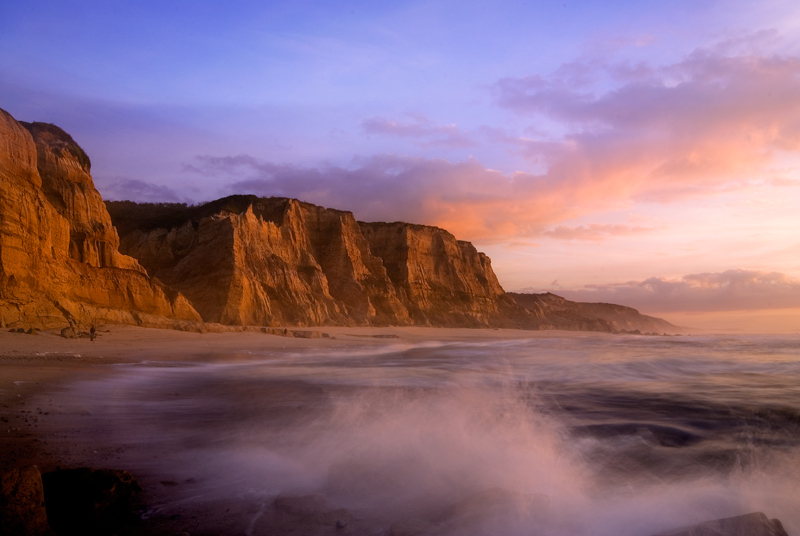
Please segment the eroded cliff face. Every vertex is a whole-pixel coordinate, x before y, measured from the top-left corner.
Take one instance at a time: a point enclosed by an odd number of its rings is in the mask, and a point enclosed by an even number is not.
[[[96,267],[116,267],[146,272],[134,259],[118,253],[119,239],[99,192],[95,188],[90,173],[91,164],[89,158],[72,137],[57,126],[45,123],[20,123],[31,133],[36,144],[37,166],[42,183],[41,188],[47,200],[68,223],[70,232],[69,256],[77,261]]]
[[[23,126],[4,110],[0,110],[0,322],[11,326],[42,327],[66,326],[70,322],[81,324],[109,322],[154,325],[170,325],[176,319],[198,321],[200,317],[182,296],[167,290],[149,279],[139,264],[132,258],[121,255],[117,249],[118,239],[107,212],[89,174],[89,159],[68,135],[56,127],[36,123]]]
[[[206,320],[228,324],[291,325],[384,325],[409,323],[408,314],[398,299],[380,260],[373,256],[351,213],[326,209],[291,199],[233,196],[186,210],[168,205],[138,205],[126,202],[108,203],[112,215],[123,230],[122,250],[138,259],[151,275],[182,292]]]
[[[401,222],[387,223],[374,223],[360,222],[360,226],[374,254],[381,258],[398,295],[416,324],[438,326],[461,326],[533,327],[527,313],[506,297],[491,267],[491,260],[468,242],[459,241],[450,233],[437,227],[409,224]]]
[[[284,325],[289,324],[480,326],[531,327],[529,313],[505,296],[485,255],[439,228],[400,223],[386,224],[357,222],[350,212],[329,209],[291,199],[233,196],[195,207],[114,202],[106,203],[122,236],[121,251],[138,259],[151,275],[182,292],[206,320],[230,324]]]

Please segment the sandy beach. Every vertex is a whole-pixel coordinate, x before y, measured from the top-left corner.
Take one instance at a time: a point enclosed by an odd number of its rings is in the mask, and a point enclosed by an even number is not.
[[[56,390],[65,382],[99,377],[108,372],[110,366],[123,363],[136,363],[156,359],[160,361],[193,361],[216,360],[225,355],[229,359],[246,358],[247,352],[267,350],[379,346],[400,342],[417,343],[427,341],[470,341],[548,337],[579,337],[587,335],[578,332],[481,329],[404,327],[372,328],[354,327],[286,328],[314,334],[316,338],[302,338],[261,333],[260,328],[224,333],[198,333],[114,325],[98,327],[96,341],[87,338],[65,339],[55,330],[40,331],[35,334],[0,332],[0,468],[37,464],[43,472],[69,463],[73,457],[70,452],[71,438],[42,438],[38,432],[40,421],[58,419],[63,428],[72,429],[70,420],[75,417],[64,413],[55,416],[51,408],[31,405],[29,398]]]

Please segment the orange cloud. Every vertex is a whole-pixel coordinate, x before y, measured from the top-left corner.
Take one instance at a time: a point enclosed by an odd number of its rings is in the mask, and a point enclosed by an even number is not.
[[[593,224],[589,225],[574,227],[559,226],[552,230],[542,233],[549,237],[558,239],[567,240],[597,241],[616,236],[628,236],[652,232],[654,229],[650,228],[617,224]]]
[[[665,66],[609,65],[598,61],[567,64],[548,77],[538,76],[503,79],[493,86],[498,104],[535,123],[541,118],[560,126],[563,136],[528,138],[487,126],[468,134],[452,126],[438,126],[421,116],[411,116],[406,122],[373,117],[362,124],[366,133],[417,138],[423,143],[465,143],[480,138],[494,144],[501,143],[528,158],[536,172],[519,171],[508,175],[487,168],[474,158],[459,162],[384,154],[354,161],[351,167],[300,167],[261,161],[246,155],[231,157],[201,157],[186,169],[228,179],[224,194],[232,191],[298,197],[319,204],[352,210],[361,220],[411,220],[441,226],[466,239],[488,242],[544,235],[569,239],[614,235],[614,230],[597,227],[572,230],[552,226],[581,216],[627,208],[639,202],[667,203],[746,188],[755,183],[768,187],[762,178],[771,174],[777,155],[800,152],[800,58],[750,53],[728,54],[719,48],[697,51],[677,63]]]

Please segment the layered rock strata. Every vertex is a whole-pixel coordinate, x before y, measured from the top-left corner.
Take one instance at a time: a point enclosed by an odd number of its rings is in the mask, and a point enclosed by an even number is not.
[[[123,233],[122,250],[138,259],[154,277],[185,294],[205,320],[227,324],[292,325],[371,325],[408,324],[408,315],[397,298],[380,260],[373,256],[351,213],[326,209],[291,199],[278,198],[264,199],[253,196],[232,196],[196,207],[111,202],[107,204]]]
[[[183,297],[153,282],[136,260],[118,253],[118,236],[89,174],[90,160],[71,137],[57,127],[39,123],[21,124],[5,111],[0,109],[0,324],[45,327],[108,322],[153,325],[170,325],[175,319],[197,321],[201,318]]]
[[[230,324],[381,325],[492,326],[521,326],[530,315],[504,295],[487,258],[469,243],[457,241],[451,234],[438,228],[400,223],[368,224],[357,222],[350,212],[329,209],[287,198],[260,198],[253,196],[232,196],[195,207],[167,204],[106,203],[122,237],[121,251],[138,259],[150,275],[182,292],[207,321]]]
[[[452,234],[440,228],[399,222],[389,223],[374,223],[360,222],[360,226],[374,254],[381,258],[400,299],[416,324],[441,326],[456,325],[473,326],[534,327],[533,318],[506,296],[492,269],[489,257],[478,251],[471,243],[457,240]]]

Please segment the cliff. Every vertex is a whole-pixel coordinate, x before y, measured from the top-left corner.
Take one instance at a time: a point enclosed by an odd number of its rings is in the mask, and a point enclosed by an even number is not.
[[[532,317],[506,296],[491,267],[491,260],[468,242],[456,240],[452,234],[440,228],[399,222],[389,223],[375,223],[359,222],[360,227],[374,254],[381,258],[391,281],[399,297],[415,324],[443,326],[461,325],[465,326],[536,327]]]
[[[232,196],[195,207],[167,204],[106,203],[122,235],[121,250],[139,260],[150,275],[183,293],[206,320],[230,324],[282,325],[287,324],[487,326],[520,326],[529,315],[506,297],[493,273],[489,259],[468,243],[459,241],[442,229],[408,224],[367,224],[356,221],[350,212],[329,209],[287,198],[260,198],[253,196]]]
[[[486,255],[441,228],[399,222],[377,223],[357,222],[350,212],[325,208],[293,199],[235,195],[198,206],[179,204],[139,204],[125,201],[104,203],[93,184],[90,159],[72,137],[58,127],[43,123],[21,123],[0,109],[0,327],[54,327],[110,322],[202,330],[201,321],[235,325],[407,325],[608,331],[676,331],[675,326],[625,307],[606,304],[578,304],[553,295],[517,295],[504,293]]]
[[[542,321],[542,329],[557,329],[591,331],[658,333],[678,333],[682,329],[662,319],[641,314],[635,309],[615,304],[574,302],[551,293],[536,294],[508,293],[507,295]]]
[[[0,110],[0,323],[13,326],[48,327],[108,322],[155,325],[172,325],[175,319],[196,321],[200,318],[184,298],[153,282],[136,260],[119,253],[117,235],[89,173],[91,161],[73,139],[58,127],[40,123],[20,123],[4,110]]]

